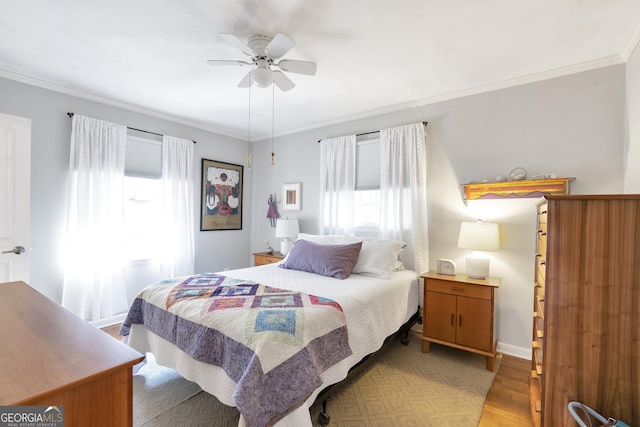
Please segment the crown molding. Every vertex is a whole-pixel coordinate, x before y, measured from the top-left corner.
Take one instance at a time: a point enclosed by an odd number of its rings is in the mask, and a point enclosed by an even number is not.
[[[160,119],[214,133],[221,135],[243,140],[246,140],[246,135],[242,135],[232,132],[222,130],[204,123],[186,120],[182,118],[170,115],[153,110],[95,95],[53,83],[0,69],[0,77],[49,90],[59,93],[95,102],[154,117]]]
[[[632,36],[627,43],[620,55],[623,61],[626,63],[632,55],[634,50],[640,41],[640,24],[636,29]]]
[[[419,107],[473,95],[485,93],[507,88],[514,87],[578,73],[625,63],[621,55],[613,55],[606,57],[569,66],[558,68],[511,79],[504,80],[438,95],[430,97],[371,110],[336,120],[319,123],[309,126],[290,130],[275,136],[283,136],[341,124],[352,121],[364,119],[384,114],[394,113],[400,111],[414,109]],[[416,121],[423,121],[424,117],[416,117]]]
[[[482,85],[423,99],[418,101],[417,105],[421,106],[477,94],[486,93],[507,88],[514,87],[584,72],[615,65],[623,64],[624,62],[620,55],[613,55],[596,60],[559,68],[544,71],[523,76]]]

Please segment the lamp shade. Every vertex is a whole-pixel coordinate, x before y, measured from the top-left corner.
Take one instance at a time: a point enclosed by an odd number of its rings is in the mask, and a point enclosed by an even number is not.
[[[284,238],[281,244],[281,248],[280,252],[284,255],[288,253],[291,248],[293,244],[291,237],[297,237],[299,233],[299,225],[297,219],[278,219],[276,225],[275,236],[278,237]]]
[[[278,219],[276,224],[275,237],[288,238],[297,237],[299,233],[299,224],[297,219]]]
[[[497,251],[500,249],[499,226],[497,223],[487,223],[480,221],[475,222],[462,222],[461,224],[458,243],[458,247],[468,249],[479,251]]]
[[[461,222],[458,247],[478,251],[498,251],[500,248],[499,231],[499,225],[495,223],[484,223],[479,220],[476,222]],[[466,266],[467,274],[470,278],[477,279],[485,279],[489,274],[490,262],[489,258],[479,252],[466,256]]]

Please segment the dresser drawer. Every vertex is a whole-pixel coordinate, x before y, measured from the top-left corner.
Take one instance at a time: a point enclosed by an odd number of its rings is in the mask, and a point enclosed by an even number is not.
[[[536,282],[543,287],[546,281],[546,258],[539,256],[536,261]]]
[[[492,292],[492,288],[490,287],[465,283],[453,282],[445,280],[431,279],[426,279],[426,291],[436,292],[481,299],[491,300]]]
[[[546,258],[547,246],[547,238],[546,231],[538,230],[537,249],[537,253],[541,256]]]
[[[544,224],[545,230],[546,232],[546,227],[548,215],[547,214],[548,204],[544,204],[540,205],[538,209],[538,224]]]

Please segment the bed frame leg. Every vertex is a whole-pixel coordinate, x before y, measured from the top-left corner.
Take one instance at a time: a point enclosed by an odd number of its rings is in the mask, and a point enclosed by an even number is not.
[[[422,317],[418,312],[416,320],[412,323],[408,323],[408,327],[406,324],[404,328],[404,329],[401,330],[401,334],[397,334],[400,336],[400,340],[403,345],[408,345],[410,341],[409,338],[410,331],[412,326],[417,323],[418,324],[422,324]]]
[[[330,397],[328,397],[322,401],[322,412],[319,414],[318,419],[320,425],[325,426],[329,424],[330,422],[330,416],[327,415],[327,404]]]
[[[409,338],[409,330],[406,330],[403,334],[401,338],[401,343],[406,346],[407,345],[408,345],[410,341]]]

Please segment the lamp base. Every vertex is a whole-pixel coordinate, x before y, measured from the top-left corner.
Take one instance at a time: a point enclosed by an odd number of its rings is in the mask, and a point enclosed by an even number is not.
[[[280,244],[280,251],[283,255],[287,255],[293,245],[293,241],[291,239],[287,238],[283,240],[282,240]]]
[[[489,275],[490,262],[489,258],[483,258],[471,256],[466,256],[466,273],[469,278],[475,279],[482,280],[486,279]]]

